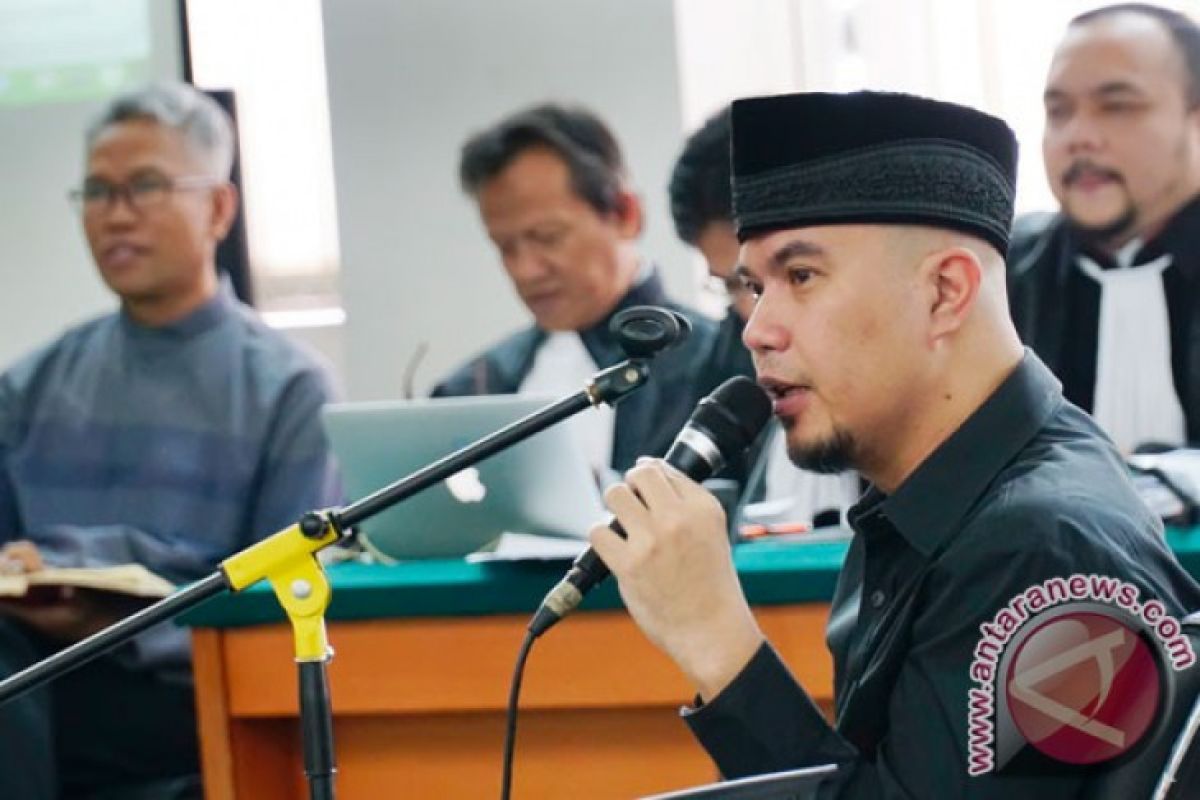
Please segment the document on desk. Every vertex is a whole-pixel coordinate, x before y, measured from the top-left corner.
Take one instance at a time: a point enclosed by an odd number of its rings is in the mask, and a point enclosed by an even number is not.
[[[1134,485],[1143,501],[1164,520],[1170,520],[1193,511],[1200,505],[1200,450],[1192,448],[1181,448],[1159,453],[1142,453],[1130,455],[1126,460],[1134,472]]]
[[[505,532],[487,548],[468,555],[465,559],[470,562],[516,561],[533,560],[572,560],[586,550],[589,545],[587,540],[579,538],[545,536],[521,533]]]
[[[1135,467],[1146,469],[1159,468],[1188,482],[1188,488],[1194,491],[1200,488],[1200,449],[1190,448],[1181,448],[1157,453],[1139,453],[1128,456],[1128,462]]]

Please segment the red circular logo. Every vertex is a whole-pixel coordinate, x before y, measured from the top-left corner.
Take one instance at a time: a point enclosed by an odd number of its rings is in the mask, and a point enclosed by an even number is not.
[[[1012,720],[1029,743],[1052,759],[1075,764],[1091,764],[1115,758],[1135,746],[1153,722],[1160,700],[1160,678],[1158,665],[1148,644],[1132,628],[1110,615],[1088,611],[1063,614],[1041,624],[1022,642],[1003,679]]]

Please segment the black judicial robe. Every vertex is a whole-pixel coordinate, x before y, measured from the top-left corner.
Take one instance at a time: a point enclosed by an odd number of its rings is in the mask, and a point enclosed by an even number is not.
[[[681,344],[654,358],[648,383],[617,404],[610,466],[620,472],[632,467],[639,455],[663,456],[699,401],[730,376],[745,373],[745,360],[737,360],[735,349],[718,346],[718,330],[714,321],[693,310],[669,300],[656,271],[632,288],[601,322],[580,333],[581,339],[600,370],[620,362],[626,357],[608,329],[611,317],[621,310],[636,305],[664,306],[685,315],[693,326],[690,334]],[[471,359],[432,390],[435,397],[515,393],[533,366],[539,348],[548,333],[533,325],[510,336]]]
[[[1100,294],[1099,286],[1079,271],[1075,259],[1082,251],[1104,267],[1112,267],[1112,258],[1085,248],[1062,214],[1037,213],[1023,216],[1016,221],[1008,257],[1008,285],[1010,308],[1019,334],[1061,380],[1065,397],[1085,410],[1092,411],[1096,376]],[[1169,252],[1175,259],[1162,275],[1167,299],[1174,383],[1184,411],[1188,442],[1200,443],[1200,196],[1182,208],[1161,233],[1146,243],[1138,257],[1139,264]]]

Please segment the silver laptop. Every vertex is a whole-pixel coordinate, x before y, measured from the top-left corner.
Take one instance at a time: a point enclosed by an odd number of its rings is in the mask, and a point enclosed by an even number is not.
[[[368,548],[387,559],[460,557],[485,547],[506,532],[584,538],[589,528],[605,517],[593,474],[567,423],[559,423],[417,494],[362,523],[360,531]],[[348,497],[355,501],[549,404],[550,398],[516,395],[334,404],[327,406],[322,417],[334,451],[340,463]]]

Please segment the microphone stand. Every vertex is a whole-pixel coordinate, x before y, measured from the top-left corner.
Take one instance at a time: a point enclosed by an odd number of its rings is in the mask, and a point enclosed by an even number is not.
[[[327,665],[333,654],[327,639],[324,616],[333,592],[315,552],[342,539],[351,527],[458,472],[589,407],[615,403],[643,385],[649,377],[648,358],[632,358],[597,373],[583,390],[553,403],[344,508],[307,512],[297,523],[227,558],[212,574],[21,671],[0,682],[0,705],[80,666],[151,627],[172,618],[227,589],[236,592],[267,579],[292,624],[299,675],[299,698],[305,771],[312,800],[333,800],[335,765]]]

